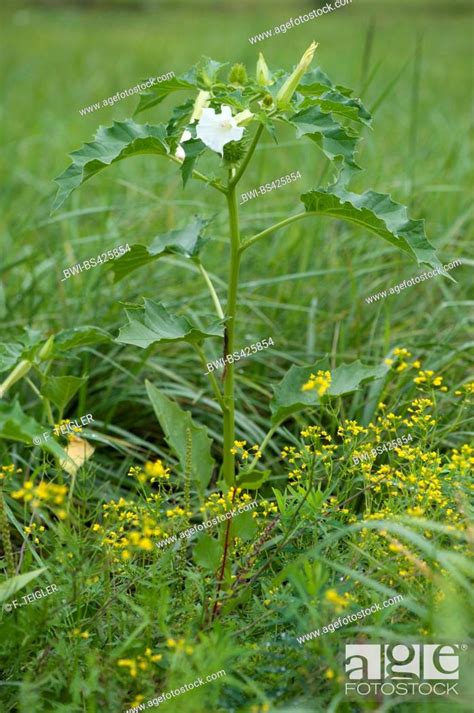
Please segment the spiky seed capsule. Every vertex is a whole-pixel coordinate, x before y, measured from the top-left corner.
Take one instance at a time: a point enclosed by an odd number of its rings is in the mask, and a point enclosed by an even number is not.
[[[233,84],[246,85],[248,81],[247,71],[245,65],[238,63],[233,65],[229,73],[228,78],[229,83]]]
[[[228,143],[224,146],[223,156],[226,163],[231,165],[236,164],[245,156],[246,150],[246,140],[241,140],[239,141],[232,141]]]

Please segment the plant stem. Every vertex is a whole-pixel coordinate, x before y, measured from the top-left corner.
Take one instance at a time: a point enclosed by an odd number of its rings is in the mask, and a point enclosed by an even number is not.
[[[248,164],[252,157],[264,127],[261,123],[257,129],[249,149],[237,172],[233,178],[229,182],[229,188],[234,188],[242,176],[246,169]]]
[[[219,598],[223,583],[225,574],[225,568],[229,552],[230,542],[230,535],[231,519],[227,519],[224,541],[224,547],[221,567],[218,580],[215,600],[211,615],[211,623],[219,611],[220,605]],[[232,495],[232,506],[234,505],[237,489],[234,487]]]
[[[303,212],[290,217],[283,220],[279,222],[259,233],[243,241],[241,245],[241,252],[242,252],[255,242],[280,229],[298,220],[313,214],[308,212]]]
[[[254,243],[259,240],[286,226],[303,218],[321,215],[325,217],[333,217],[337,219],[341,217],[335,208],[333,212],[321,211],[306,211],[289,217],[279,222],[259,233],[244,240],[241,244],[240,251],[243,252]],[[373,227],[362,219],[359,219],[345,216],[345,220],[354,224],[359,225],[372,232],[376,232]]]
[[[237,308],[237,296],[240,261],[240,240],[238,211],[235,187],[232,183],[232,177],[230,174],[227,198],[229,217],[231,248],[230,263],[230,269],[226,310],[226,316],[227,320],[224,333],[224,359],[227,354],[232,354],[234,350],[235,327]],[[224,450],[223,459],[223,473],[226,483],[230,486],[234,484],[235,478],[235,456],[231,452],[235,438],[235,411],[234,388],[234,363],[226,364],[224,375],[224,398],[223,411],[224,423],[223,446]]]
[[[264,449],[265,449],[281,422],[280,420],[279,422],[270,428],[260,446],[259,447],[259,451],[263,454]],[[248,467],[248,470],[251,471],[255,468],[258,462],[259,458],[258,459],[256,455]]]

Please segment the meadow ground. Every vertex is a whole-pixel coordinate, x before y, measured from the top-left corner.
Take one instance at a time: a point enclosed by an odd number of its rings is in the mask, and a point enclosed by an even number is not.
[[[472,19],[464,2],[354,1],[351,6],[254,45],[247,39],[303,12],[293,3],[152,5],[152,12],[6,6],[2,11],[2,122],[6,139],[2,151],[0,310],[3,343],[17,342],[24,328],[45,338],[67,328],[94,325],[115,337],[124,322],[124,305],[147,297],[199,319],[212,308],[205,284],[195,267],[170,255],[115,284],[111,272],[100,266],[61,282],[63,269],[122,244],[150,243],[153,236],[183,225],[192,214],[214,218],[211,243],[205,248],[206,266],[224,302],[229,231],[222,200],[196,181],[183,192],[178,173],[151,156],[136,157],[97,176],[51,216],[53,180],[69,163],[66,154],[89,140],[97,127],[132,116],[136,101],[130,98],[83,116],[78,111],[154,75],[183,72],[203,55],[253,68],[261,50],[269,65],[290,69],[313,38],[320,42],[316,61],[336,83],[352,87],[374,116],[373,129],[366,129],[358,159],[365,170],[353,186],[387,192],[425,222],[427,234],[444,264],[460,258],[451,282],[439,276],[370,304],[365,299],[418,274],[416,263],[366,231],[330,220],[300,221],[262,242],[242,264],[237,344],[242,347],[271,336],[275,344],[237,366],[237,438],[259,446],[269,430],[271,390],[292,365],[311,364],[327,355],[329,368],[359,359],[370,367],[394,358],[388,377],[324,408],[303,411],[277,428],[260,461],[271,474],[260,489],[214,500],[215,477],[205,495],[187,494],[175,453],[168,447],[144,386],[147,379],[179,402],[209,429],[217,462],[222,456],[221,416],[195,353],[184,344],[153,347],[146,352],[105,340],[58,356],[50,367],[53,375],[85,377],[64,412],[53,411],[54,420],[94,414],[87,436],[97,451],[74,478],[63,473],[48,452],[29,446],[5,416],[16,397],[25,413],[44,426],[49,420],[35,372],[14,385],[0,402],[3,477],[3,579],[8,575],[8,529],[17,574],[48,567],[6,602],[54,584],[58,591],[2,613],[0,708],[23,713],[121,711],[224,668],[226,675],[160,707],[165,711],[246,711],[468,710],[468,676],[455,703],[349,700],[343,696],[342,654],[344,641],[467,642],[472,619],[469,496],[472,491],[472,371],[470,245],[472,177],[469,151]],[[326,180],[325,161],[287,131],[276,148],[268,134],[261,142],[239,191],[243,193],[296,170],[301,179],[241,205],[241,229],[248,236],[298,209],[299,195]],[[186,529],[202,512],[218,515],[256,496],[259,509],[235,525],[234,563],[225,585],[237,591],[209,622],[220,555],[212,543],[155,548],[155,540]],[[361,622],[300,644],[295,637],[320,628],[341,616],[399,595],[404,599]],[[413,438],[407,446],[366,459],[356,454],[405,434]],[[43,478],[50,489],[32,512],[23,485]],[[142,119],[151,123],[165,120],[173,103],[169,98]],[[7,347],[0,352],[5,378],[12,365]],[[414,383],[419,370],[433,370],[431,381]],[[225,526],[218,526],[211,538],[222,541]],[[207,348],[208,359],[220,357],[217,346]]]

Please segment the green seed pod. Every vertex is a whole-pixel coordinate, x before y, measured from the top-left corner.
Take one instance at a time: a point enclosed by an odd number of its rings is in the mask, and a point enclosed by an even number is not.
[[[233,165],[238,163],[245,156],[246,150],[246,143],[243,139],[239,141],[232,141],[228,143],[224,146],[223,153],[224,161],[228,164]]]
[[[271,108],[273,105],[273,98],[270,94],[266,94],[263,98],[262,103],[265,109],[266,108]]]
[[[28,360],[21,360],[0,386],[0,398],[2,398],[9,388],[15,383],[24,377],[30,370],[32,366],[32,362]]]
[[[229,83],[233,84],[246,85],[248,81],[247,71],[245,65],[238,63],[234,64],[229,73],[228,78]]]
[[[54,342],[54,335],[51,335],[42,347],[38,353],[38,356],[41,361],[47,360],[52,355]]]
[[[260,51],[259,58],[257,63],[256,72],[256,79],[257,83],[261,86],[267,86],[271,84],[272,80],[271,74],[264,58],[263,54]]]

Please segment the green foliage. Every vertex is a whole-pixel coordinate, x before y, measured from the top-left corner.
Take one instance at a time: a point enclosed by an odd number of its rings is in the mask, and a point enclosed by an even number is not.
[[[441,267],[434,248],[427,240],[424,228],[424,221],[409,219],[405,207],[393,201],[389,195],[368,191],[360,195],[346,190],[345,181],[341,181],[324,190],[320,189],[303,194],[301,198],[308,213],[344,220],[360,226],[381,237],[416,259],[419,263],[423,263],[433,267]]]
[[[221,549],[217,540],[205,533],[199,536],[193,551],[193,557],[197,565],[205,570],[214,571],[217,569],[221,558]]]
[[[364,424],[363,409],[382,400],[401,417],[408,399],[430,395],[413,391],[414,370],[373,381],[378,400],[364,388],[299,412],[274,431],[254,474],[271,471],[251,497],[274,499],[282,506],[282,524],[263,536],[273,517],[242,515],[232,520],[232,532],[245,534],[240,517],[258,529],[244,544],[233,544],[222,595],[224,610],[211,627],[203,615],[206,602],[214,602],[216,573],[194,565],[195,538],[167,548],[137,551],[127,561],[92,528],[104,524],[102,507],[124,500],[154,515],[167,537],[209,517],[192,501],[192,521],[167,518],[166,510],[184,504],[182,468],[154,426],[153,411],[141,387],[145,376],[179,398],[208,429],[217,459],[222,447],[220,408],[193,350],[179,342],[160,343],[148,353],[114,343],[110,337],[56,353],[43,364],[31,344],[32,370],[3,399],[18,397],[24,411],[46,425],[43,401],[29,383],[41,390],[41,372],[90,377],[67,407],[70,417],[91,411],[97,416],[95,456],[78,472],[69,517],[63,522],[41,509],[32,520],[45,526],[44,534],[25,533],[34,513],[11,496],[26,476],[49,483],[67,480],[52,458],[20,441],[2,439],[3,463],[13,462],[26,472],[2,483],[15,553],[22,553],[20,573],[47,564],[49,580],[58,583],[62,592],[3,616],[1,709],[35,713],[51,709],[70,712],[124,710],[182,685],[224,667],[227,675],[168,704],[188,713],[277,709],[339,710],[343,693],[341,657],[345,641],[464,641],[472,619],[465,579],[472,576],[466,544],[469,508],[458,485],[447,485],[454,512],[447,516],[436,502],[422,518],[405,515],[416,499],[415,484],[450,478],[445,454],[469,438],[468,406],[454,392],[467,379],[468,315],[463,286],[439,279],[405,292],[368,313],[363,298],[409,276],[410,262],[358,223],[314,216],[288,226],[281,239],[262,241],[242,261],[236,344],[248,344],[271,332],[277,345],[235,367],[237,433],[251,443],[261,443],[269,427],[268,401],[273,387],[292,363],[312,363],[329,350],[336,365],[360,358],[364,364],[380,364],[395,346],[406,345],[451,387],[434,409],[438,424],[419,440],[424,456],[434,450],[444,460],[442,476],[419,459],[410,472],[416,483],[393,496],[350,465],[356,440],[342,448],[336,432],[345,415]],[[123,43],[123,14],[76,13],[75,32],[64,34],[70,19],[59,10],[14,15],[6,48],[17,65],[14,82],[6,87],[9,110],[5,115],[7,173],[3,201],[5,255],[0,290],[3,341],[21,346],[13,355],[7,347],[6,374],[28,355],[17,334],[18,325],[27,324],[39,332],[38,352],[53,332],[83,324],[97,324],[116,334],[122,303],[144,294],[203,327],[209,301],[191,271],[165,259],[115,286],[100,266],[59,285],[59,269],[125,239],[148,245],[153,236],[186,224],[186,214],[211,215],[221,210],[222,195],[190,179],[182,196],[180,167],[169,159],[130,161],[119,182],[117,168],[94,181],[90,207],[79,195],[51,221],[44,213],[51,178],[66,147],[80,145],[94,121],[107,124],[133,110],[130,99],[86,117],[66,117],[65,111],[111,94],[150,68],[148,33],[155,31],[149,16],[127,16],[127,57],[112,62],[112,72],[91,72],[92,52],[84,52],[83,37],[113,59]],[[361,58],[367,14],[354,6],[318,23],[321,58],[331,75],[352,84],[374,115],[375,131],[369,133],[358,121],[366,140],[356,162],[369,168],[357,185],[380,185],[425,217],[444,254],[464,255],[468,249],[468,162],[462,148],[468,131],[465,87],[470,45],[465,16],[444,7],[447,31],[440,36],[437,9],[372,3],[377,24]],[[311,24],[252,48],[245,37],[283,20],[282,7],[268,4],[258,26],[254,6],[232,16],[232,32],[228,32],[229,15],[199,10],[188,24],[181,13],[160,8],[161,43],[154,43],[153,65],[167,71],[174,41],[179,43],[179,67],[193,60],[198,36],[209,41],[209,53],[246,60],[250,78],[259,48],[285,68],[295,63],[295,34],[310,38]],[[278,148],[265,133],[240,186],[244,192],[298,167],[306,193],[324,173],[326,160],[315,141],[294,141],[294,130],[254,102],[256,117],[246,128],[247,135],[262,123],[280,140]],[[312,491],[292,522],[305,494],[305,485],[287,485],[287,467],[278,455],[286,443],[303,449],[298,431],[314,423],[328,429],[339,449],[327,474],[319,463],[314,476],[322,492]],[[298,203],[297,184],[246,206],[239,217],[246,236],[292,214]],[[166,131],[173,155],[204,79],[173,95],[150,116],[150,122],[176,117]],[[387,591],[404,595],[403,604],[301,646],[294,637],[384,599]],[[218,214],[206,254],[206,268],[222,300],[229,257],[226,226]],[[142,486],[126,475],[129,465],[159,457],[172,468],[169,482]],[[325,112],[324,92],[352,96],[328,80],[305,106],[307,72],[287,118],[315,105]],[[117,660],[141,656],[147,646],[164,658],[133,679]],[[252,88],[230,91],[223,80],[213,87],[215,109],[221,100],[241,112]],[[413,37],[416,29],[424,35],[419,105],[416,97]],[[193,165],[213,177],[221,171],[220,160],[206,148]],[[370,478],[384,465],[406,474],[408,465],[391,452],[377,457]],[[463,690],[450,709],[471,710],[470,676],[463,676]],[[330,114],[347,129],[355,119],[342,99]],[[396,708],[441,713],[447,705],[422,700]],[[328,589],[354,597],[342,613],[325,597]],[[411,561],[392,551],[381,529],[407,546]],[[167,639],[183,637],[195,652],[181,653],[167,647]],[[225,523],[209,531],[221,550]],[[390,512],[382,521],[367,520],[386,504]],[[250,485],[245,461],[237,477]],[[214,340],[206,353],[221,355]],[[364,519],[371,537],[362,544]],[[393,430],[380,436],[386,441],[399,434]],[[160,504],[146,501],[161,492]],[[81,82],[70,81],[70,66]],[[397,516],[404,528],[393,529]]]
[[[42,426],[32,417],[24,413],[18,401],[15,399],[12,403],[0,402],[0,436],[8,440],[20,442],[32,446],[34,439],[39,439],[42,447],[57,457],[64,458],[66,454],[57,442],[52,438],[43,440],[42,433],[52,428]]]
[[[43,573],[48,568],[45,567],[11,577],[0,584],[0,602],[3,602],[7,600]]]
[[[43,395],[55,404],[61,412],[77,392],[81,386],[87,383],[87,377],[61,376],[63,377],[46,376],[42,388]]]
[[[311,373],[315,373],[319,370],[329,370],[328,359],[325,358],[310,366],[304,367],[291,366],[279,384],[274,387],[274,393],[271,405],[273,424],[278,424],[284,419],[301,410],[313,406],[320,406],[328,398],[341,396],[359,390],[362,385],[377,379],[383,378],[389,369],[384,365],[374,367],[366,366],[357,361],[348,365],[344,364],[331,371],[331,384],[322,398],[314,391],[302,391],[303,384],[308,381]]]
[[[162,304],[145,299],[143,305],[130,306],[126,312],[129,322],[126,326],[122,327],[116,342],[134,345],[144,349],[156,343],[161,342],[186,341],[192,343],[198,343],[207,338],[223,336],[223,325],[216,320],[204,330],[193,325],[184,317],[171,315]]]
[[[191,433],[191,464],[190,473],[195,486],[199,493],[203,493],[212,476],[214,461],[211,455],[211,441],[205,426],[195,424],[189,411],[182,410],[179,406],[160,391],[150,382],[146,382],[147,393],[157,418],[163,430],[167,443],[177,456],[184,473],[188,461],[187,444],[188,434]]]
[[[142,266],[154,261],[167,254],[173,254],[189,258],[197,258],[209,239],[203,235],[210,221],[197,217],[193,222],[180,229],[173,230],[156,237],[148,248],[142,245],[132,245],[130,250],[117,260],[111,262],[111,268],[114,272],[115,281],[119,281],[128,274]]]
[[[94,140],[71,154],[73,162],[56,180],[58,187],[57,195],[51,211],[56,211],[74,190],[106,167],[126,158],[142,154],[165,155],[170,152],[166,140],[166,128],[162,126],[139,125],[130,120],[123,122],[116,122],[110,127],[100,127],[95,135]]]

